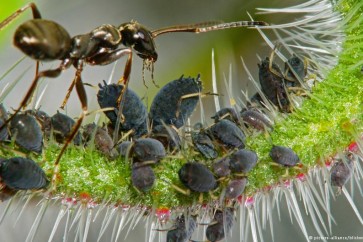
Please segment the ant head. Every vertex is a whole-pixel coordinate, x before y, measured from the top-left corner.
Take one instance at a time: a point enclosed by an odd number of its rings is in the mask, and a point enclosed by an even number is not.
[[[151,32],[147,29],[141,25],[136,22],[132,21],[131,22],[122,24],[118,27],[122,37],[122,42],[125,46],[132,47],[142,59],[148,60],[152,62],[156,61],[158,56],[156,52],[155,46]]]

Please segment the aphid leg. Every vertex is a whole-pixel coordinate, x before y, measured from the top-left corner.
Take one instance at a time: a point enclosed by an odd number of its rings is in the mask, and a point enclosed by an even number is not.
[[[276,45],[275,47],[272,51],[270,55],[269,62],[269,71],[276,76],[281,77],[279,78],[284,78],[284,76],[273,68],[273,62],[275,53],[275,49],[278,47]]]
[[[8,124],[14,117],[14,116],[18,114],[21,109],[26,107],[34,92],[37,86],[39,79],[43,77],[47,77],[54,78],[59,76],[63,70],[69,68],[72,63],[72,61],[68,59],[67,59],[63,61],[62,61],[58,68],[46,70],[38,73],[33,80],[26,94],[22,100],[18,108],[14,110],[14,113],[0,126],[0,130]]]
[[[203,94],[198,92],[199,93],[193,93],[182,96],[179,100],[177,104],[176,116],[177,118],[179,117],[181,104],[184,99],[193,98],[193,97],[206,96],[204,95]]]
[[[56,183],[57,177],[59,173],[59,163],[62,156],[68,146],[74,138],[79,130],[82,123],[83,119],[87,113],[88,108],[87,101],[87,97],[85,89],[81,78],[81,74],[83,67],[83,63],[80,63],[77,69],[75,78],[73,82],[75,83],[76,91],[80,100],[82,108],[82,112],[77,121],[72,128],[71,132],[68,136],[59,154],[58,155],[54,164],[54,173],[52,179],[52,190],[53,192],[56,188]]]
[[[17,10],[12,14],[0,23],[0,30],[7,26],[9,24],[13,21],[21,14],[28,9],[31,8],[33,17],[35,19],[41,19],[41,15],[40,12],[36,6],[35,3],[30,3]]]

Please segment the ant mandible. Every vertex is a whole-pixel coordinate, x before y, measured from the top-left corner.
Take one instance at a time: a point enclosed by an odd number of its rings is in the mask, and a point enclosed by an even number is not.
[[[57,77],[66,69],[73,65],[76,70],[75,76],[61,107],[64,107],[71,92],[75,86],[82,108],[82,112],[56,159],[55,164],[57,166],[63,153],[68,145],[72,140],[81,126],[82,121],[88,110],[86,94],[81,77],[84,64],[95,65],[107,65],[114,62],[124,56],[127,56],[124,72],[118,83],[123,84],[127,87],[131,71],[133,51],[144,60],[144,64],[151,65],[156,61],[158,56],[156,50],[154,42],[154,38],[165,33],[180,32],[188,32],[199,33],[231,28],[237,27],[256,26],[266,26],[267,23],[260,21],[242,21],[227,23],[208,22],[188,25],[181,25],[173,26],[151,31],[134,21],[124,23],[117,27],[109,24],[105,24],[98,27],[88,33],[70,37],[69,33],[59,24],[50,20],[42,19],[39,11],[35,3],[29,3],[15,12],[0,23],[0,31],[17,17],[29,8],[32,10],[33,19],[27,21],[20,25],[15,32],[13,40],[15,46],[28,56],[37,61],[35,76],[30,86],[20,104],[13,114],[0,128],[0,129],[7,125],[10,121],[21,109],[26,107],[28,102],[37,86],[38,80],[43,77],[48,77],[53,78]],[[39,72],[39,61],[53,61],[60,60],[61,62],[57,68],[45,70]],[[122,103],[123,92],[118,99],[118,105]]]

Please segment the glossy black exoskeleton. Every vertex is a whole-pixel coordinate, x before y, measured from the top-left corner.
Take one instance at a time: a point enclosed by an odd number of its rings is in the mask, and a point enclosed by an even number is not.
[[[300,161],[300,160],[296,153],[290,148],[282,146],[276,146],[274,145],[270,151],[270,153],[269,154],[273,161],[279,164],[284,166],[291,167],[297,165]]]
[[[178,217],[177,217],[174,223],[174,229],[168,231],[166,241],[169,242],[186,242],[190,241],[190,239],[197,225],[195,218],[196,217],[190,216],[189,216],[187,221],[185,221],[185,217],[186,216],[182,215]]]
[[[10,130],[12,137],[14,137],[16,144],[20,147],[26,150],[38,153],[42,152],[43,141],[43,137],[41,129],[35,118],[33,116],[26,114],[16,114],[11,121],[10,126]]]
[[[68,145],[76,135],[88,110],[87,97],[83,84],[81,75],[85,64],[90,65],[107,65],[116,61],[124,56],[128,56],[122,78],[119,79],[119,84],[128,85],[129,78],[131,71],[133,51],[143,59],[145,63],[154,63],[158,57],[154,43],[154,39],[158,36],[166,33],[179,32],[185,32],[200,33],[230,28],[263,25],[268,25],[264,22],[254,21],[241,21],[237,22],[216,24],[209,23],[182,25],[163,28],[153,31],[149,30],[135,21],[131,21],[117,26],[106,24],[100,26],[87,33],[78,35],[71,37],[67,31],[59,24],[50,20],[42,19],[40,12],[34,3],[28,3],[0,23],[0,30],[9,24],[21,14],[28,9],[32,9],[33,19],[27,21],[20,25],[15,31],[13,39],[14,45],[20,49],[23,53],[37,61],[36,69],[36,74],[30,86],[20,104],[12,116],[1,125],[0,129],[10,122],[13,116],[26,106],[37,86],[39,80],[43,77],[56,78],[65,70],[69,68],[73,65],[76,70],[75,77],[63,102],[62,107],[66,104],[71,92],[75,88],[82,106],[83,111],[75,124],[55,162],[57,166],[61,157]],[[42,71],[38,71],[39,67],[39,61],[54,61],[59,60],[62,62],[55,68]],[[123,94],[118,97],[118,104],[122,104]]]
[[[253,151],[245,149],[240,149],[231,155],[229,163],[230,163],[230,168],[232,172],[238,172],[247,173],[255,167],[257,163],[258,159],[258,158],[257,154]]]
[[[244,148],[245,146],[244,141],[245,143],[245,136],[241,129],[234,123],[229,120],[225,119],[223,119],[218,122],[209,128],[207,131],[213,138],[215,140],[223,147],[228,148],[226,149],[240,148]]]
[[[100,127],[93,123],[92,123],[85,125],[83,128],[83,137],[84,143],[87,145],[90,141],[94,144],[96,149],[108,157],[108,158],[113,159],[117,157],[118,156],[118,152],[114,149],[114,143],[111,137],[106,130]]]
[[[172,153],[174,151],[180,150],[182,143],[181,139],[178,133],[175,128],[175,127],[168,125],[170,126],[164,125],[158,125],[153,127],[150,137],[159,140],[164,146],[167,149]]]
[[[59,112],[56,113],[56,114],[51,117],[51,123],[53,131],[53,134],[57,142],[61,143],[66,142],[68,137],[71,133],[74,126],[75,122],[73,119],[66,115]],[[73,141],[75,145],[80,145],[81,143],[81,136],[79,132],[78,131],[76,135],[73,140]]]
[[[243,177],[239,179],[234,179],[230,181],[229,182],[226,187],[225,196],[226,199],[235,199],[239,197],[244,192],[247,182],[247,178],[245,177]]]
[[[14,158],[0,160],[0,175],[1,181],[11,188],[18,190],[22,190],[39,189],[47,187],[49,183],[45,174],[41,167],[31,159],[20,157],[12,157]]]
[[[150,108],[149,116],[152,121],[153,126],[165,124],[170,125],[174,125],[178,129],[184,125],[186,121],[190,116],[193,112],[199,100],[199,94],[202,89],[202,84],[198,75],[197,78],[190,78],[192,77],[185,78],[182,76],[178,79],[170,82],[161,88],[157,94],[154,98]]]
[[[261,87],[262,91],[269,101],[270,101],[277,107],[278,107],[281,112],[290,112],[290,102],[288,98],[288,95],[285,89],[283,75],[279,67],[274,63],[270,64],[270,60],[267,56],[266,59],[261,62],[261,64],[258,64],[259,70],[259,80]]]
[[[125,93],[123,98],[124,106],[128,108],[123,108],[122,113],[122,120],[120,120],[120,130],[125,132],[131,130],[135,132],[144,130],[144,132],[138,132],[138,137],[143,135],[147,133],[147,130],[144,126],[146,125],[147,113],[146,107],[136,93],[130,89],[126,89]],[[106,111],[104,112],[111,122],[113,127],[117,126],[116,125],[118,112],[118,108],[117,100],[125,86],[114,84],[107,85],[105,81],[103,87],[100,83],[99,85],[100,88],[97,94],[97,99],[99,104],[101,108],[114,108],[114,111]]]
[[[8,116],[7,111],[2,103],[0,105],[0,127],[3,126],[8,118]],[[8,140],[9,136],[8,130],[6,126],[4,126],[0,131],[0,141],[4,141]]]
[[[245,110],[242,112],[241,113],[241,117],[244,123],[248,125],[247,126],[251,127],[257,130],[263,131],[268,130],[273,130],[273,127],[271,122],[266,116],[266,115],[260,112],[250,109],[249,110]]]
[[[178,173],[180,181],[188,188],[193,191],[200,192],[207,192],[212,190],[216,188],[217,184],[217,182],[211,171],[204,165],[199,163],[193,162],[189,162],[184,164],[181,168]]]
[[[194,146],[205,158],[210,159],[215,159],[218,155],[217,151],[216,151],[213,143],[209,136],[202,130],[199,132],[192,132],[191,135]]]
[[[353,170],[353,162],[351,158],[348,156],[352,156],[352,154],[348,154],[347,159],[341,160],[337,160],[334,164],[330,171],[330,173],[331,185],[337,187],[342,188],[349,179],[351,177]]]
[[[164,147],[161,142],[155,139],[151,138],[142,138],[135,140],[132,149],[133,162],[153,162],[155,163],[166,156],[166,152]]]
[[[211,118],[215,120],[216,124],[220,119],[227,119],[239,125],[240,123],[240,114],[233,108],[226,107],[221,109],[213,116]]]
[[[216,211],[214,215],[212,224],[207,227],[206,232],[206,237],[210,242],[214,242],[219,241],[225,238],[225,235],[229,233],[233,225],[234,221],[234,212],[232,208],[225,208],[224,211],[218,210]]]
[[[155,181],[155,175],[153,170],[150,165],[142,165],[142,163],[135,163],[132,165],[131,176],[132,185],[140,191],[145,192],[149,191],[152,187]]]

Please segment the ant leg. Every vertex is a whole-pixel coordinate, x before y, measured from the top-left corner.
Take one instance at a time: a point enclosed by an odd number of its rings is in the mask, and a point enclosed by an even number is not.
[[[41,17],[41,15],[38,9],[35,4],[36,3],[30,3],[21,8],[16,11],[0,23],[0,30],[7,26],[9,24],[13,21],[21,14],[29,8],[31,8],[33,17],[35,19],[40,19]]]
[[[72,128],[71,132],[68,136],[59,154],[58,155],[54,164],[54,171],[52,179],[52,191],[54,191],[56,187],[57,177],[59,173],[59,163],[61,158],[69,144],[70,144],[78,132],[81,126],[82,122],[88,111],[87,98],[86,92],[81,78],[81,73],[83,69],[83,64],[80,64],[78,68],[77,69],[75,77],[73,82],[80,101],[81,103],[82,108],[82,112],[77,121]]]
[[[22,100],[19,106],[9,118],[0,126],[0,130],[6,126],[13,119],[15,115],[19,113],[21,109],[26,107],[34,92],[37,86],[39,79],[43,77],[47,77],[54,78],[59,76],[63,70],[67,69],[72,64],[72,60],[67,59],[63,61],[62,62],[58,68],[54,69],[46,70],[38,73],[33,80],[26,94]],[[38,68],[38,63],[37,66]]]
[[[63,101],[61,106],[59,107],[64,110],[64,108],[67,103],[71,93],[75,85],[75,79],[71,84],[67,91],[67,93]]]

